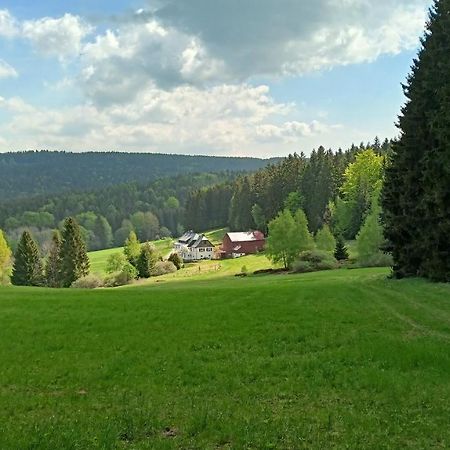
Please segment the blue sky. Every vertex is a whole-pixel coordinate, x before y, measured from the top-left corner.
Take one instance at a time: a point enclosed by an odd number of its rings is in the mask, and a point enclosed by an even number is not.
[[[3,0],[0,5],[0,151],[32,149],[146,151],[172,153],[272,156],[298,151],[307,153],[321,145],[335,149],[379,137],[394,137],[397,133],[394,123],[404,100],[401,87],[416,53],[430,0],[379,0],[375,5],[365,0],[318,0],[314,2],[294,0],[223,0],[87,1],[72,2]]]

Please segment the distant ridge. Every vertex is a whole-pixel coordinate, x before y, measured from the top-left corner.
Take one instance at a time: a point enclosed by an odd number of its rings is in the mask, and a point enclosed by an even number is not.
[[[245,157],[207,156],[200,155],[196,156],[155,153],[94,152],[76,153],[57,151],[25,151],[19,152],[0,153],[0,198],[9,199],[38,194],[61,192],[90,190],[127,182],[147,182],[159,178],[188,173],[217,172],[229,171],[236,172],[244,172],[253,171],[280,160],[280,158],[264,159]]]

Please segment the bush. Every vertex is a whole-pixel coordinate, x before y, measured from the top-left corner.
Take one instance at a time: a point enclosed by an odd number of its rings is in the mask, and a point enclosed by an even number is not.
[[[91,289],[99,288],[104,286],[104,280],[100,277],[99,276],[94,274],[91,274],[74,281],[71,285],[72,288]]]
[[[310,272],[315,271],[336,269],[338,266],[338,262],[329,252],[317,250],[311,250],[309,251],[305,251],[301,253],[293,265],[293,271],[299,273]]]
[[[167,274],[176,272],[177,270],[176,266],[170,261],[158,261],[155,265],[151,272],[151,276],[159,276]]]
[[[124,254],[120,252],[109,255],[107,259],[106,272],[109,273],[113,273],[121,271],[126,263],[127,263],[127,260]]]
[[[367,257],[363,259],[358,259],[357,264],[358,267],[389,267],[393,265],[393,260],[391,255],[380,251],[375,254]]]
[[[183,266],[183,261],[181,257],[178,253],[174,252],[169,256],[168,261],[172,262],[179,271]]]
[[[122,270],[113,274],[106,279],[105,284],[109,287],[121,286],[129,284],[135,280],[138,276],[138,271],[131,263],[127,262],[123,266]]]

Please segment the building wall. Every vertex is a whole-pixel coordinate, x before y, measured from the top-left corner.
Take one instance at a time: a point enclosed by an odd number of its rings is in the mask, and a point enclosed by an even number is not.
[[[228,235],[225,235],[224,240],[223,238],[222,248],[225,252],[227,256],[231,256],[233,252],[249,254],[253,254],[263,250],[265,246],[265,240],[260,240],[241,242],[232,242]],[[238,250],[234,252],[234,248],[239,245],[242,247]]]

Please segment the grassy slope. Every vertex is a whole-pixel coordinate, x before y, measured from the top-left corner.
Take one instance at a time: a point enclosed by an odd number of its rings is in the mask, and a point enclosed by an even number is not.
[[[91,272],[96,274],[105,275],[106,271],[107,259],[111,254],[124,252],[122,247],[90,252],[89,255],[91,266]],[[172,240],[168,239],[153,241],[153,242],[160,256],[165,258],[172,249]],[[205,233],[212,243],[216,245],[220,244],[227,229],[218,229]]]
[[[107,260],[110,255],[115,253],[119,253],[123,252],[123,247],[109,249],[96,251],[88,253],[91,265],[91,273],[97,273],[103,275],[106,273]],[[172,248],[172,241],[169,239],[162,239],[164,240],[152,241],[158,252],[162,257],[166,257]]]
[[[214,279],[95,291],[0,288],[0,448],[331,448],[442,448],[450,446],[450,402],[450,286],[434,285],[419,280],[387,281],[385,269],[359,269],[310,274]]]

